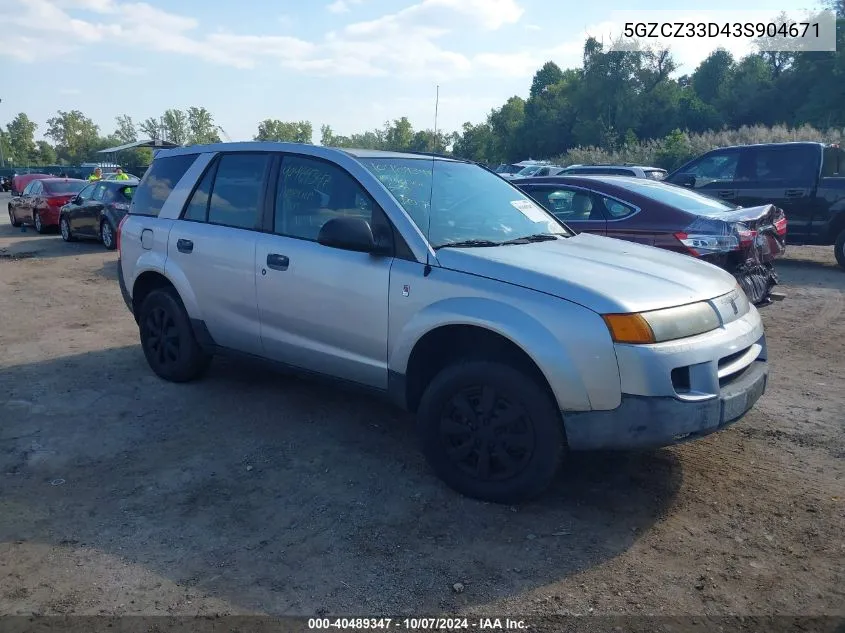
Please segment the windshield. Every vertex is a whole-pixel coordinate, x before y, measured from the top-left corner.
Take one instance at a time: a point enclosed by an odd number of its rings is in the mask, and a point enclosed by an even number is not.
[[[495,169],[496,173],[514,173],[520,170],[519,168],[511,164],[502,164]]]
[[[45,182],[44,186],[48,193],[60,195],[79,193],[88,183],[84,181],[68,180],[69,181],[53,182]]]
[[[369,158],[359,160],[392,194],[435,248],[459,242],[478,241],[498,243],[540,234],[571,235],[567,228],[545,210],[503,179],[476,165],[462,162],[403,158]]]
[[[732,205],[700,194],[685,188],[661,182],[642,179],[625,181],[624,188],[656,201],[688,212],[700,215],[707,215],[737,209],[736,205]]]

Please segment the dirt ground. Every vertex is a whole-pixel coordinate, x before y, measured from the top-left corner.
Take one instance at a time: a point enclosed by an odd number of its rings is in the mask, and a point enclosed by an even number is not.
[[[4,195],[0,205],[0,614],[461,614],[729,614],[845,615],[845,271],[836,268],[831,248],[793,247],[779,269],[787,299],[764,309],[773,373],[770,389],[752,413],[729,430],[688,445],[646,453],[581,456],[570,461],[550,494],[530,505],[513,509],[459,498],[435,479],[418,453],[408,416],[364,397],[233,361],[216,360],[206,380],[190,385],[172,385],[154,378],[140,351],[136,325],[122,302],[116,280],[116,255],[95,244],[70,244],[9,226]]]

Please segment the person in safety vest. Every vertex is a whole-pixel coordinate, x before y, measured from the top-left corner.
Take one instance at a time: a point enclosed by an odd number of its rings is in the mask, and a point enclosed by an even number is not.
[[[130,180],[129,176],[123,172],[122,168],[118,167],[116,170],[115,175],[115,180]]]
[[[91,182],[98,181],[102,179],[102,172],[101,170],[98,166],[88,178],[88,181]]]

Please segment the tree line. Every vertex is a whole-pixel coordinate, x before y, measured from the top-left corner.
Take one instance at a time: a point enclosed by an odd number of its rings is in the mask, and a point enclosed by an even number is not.
[[[488,164],[519,161],[528,158],[549,158],[560,164],[609,161],[644,162],[672,169],[708,144],[739,138],[753,138],[759,142],[778,140],[839,140],[845,127],[845,14],[840,0],[836,52],[756,52],[736,60],[726,49],[715,50],[691,73],[676,77],[677,66],[669,50],[616,51],[592,37],[584,45],[582,67],[564,70],[550,60],[535,73],[527,96],[513,96],[489,113],[484,122],[465,122],[459,131],[415,130],[406,116],[385,123],[383,127],[346,136],[336,134],[329,125],[320,126],[319,142],[326,146],[446,153]],[[104,136],[98,126],[80,111],[58,112],[46,122],[43,141],[34,140],[38,125],[21,112],[0,133],[0,148],[7,161],[17,165],[74,164],[94,158],[97,150],[138,140],[139,136],[185,144],[218,142],[228,136],[204,107],[191,107],[185,110],[168,109],[160,116],[137,122],[127,115],[116,116],[114,131]],[[254,140],[315,143],[312,122],[266,119],[258,124]],[[149,151],[131,154],[138,163],[150,160]]]

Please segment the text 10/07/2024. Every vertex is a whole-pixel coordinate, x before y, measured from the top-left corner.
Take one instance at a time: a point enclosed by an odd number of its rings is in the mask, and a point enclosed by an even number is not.
[[[389,630],[393,629],[412,630],[453,631],[466,630],[523,630],[529,628],[523,620],[510,618],[479,618],[475,619],[465,618],[309,618],[308,623],[308,630]]]

